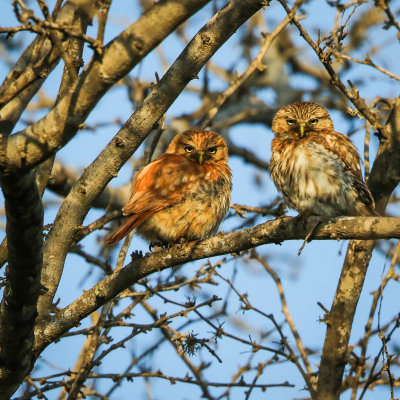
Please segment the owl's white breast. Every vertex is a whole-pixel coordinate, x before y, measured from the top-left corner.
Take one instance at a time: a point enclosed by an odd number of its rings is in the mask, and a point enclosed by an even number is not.
[[[330,152],[322,145],[318,143],[308,142],[307,144],[295,147],[293,152],[292,165],[291,171],[293,175],[291,181],[296,188],[299,196],[305,198],[312,197],[337,195],[338,191],[338,180],[343,179],[343,167],[338,157],[334,154]]]
[[[280,153],[275,152],[271,160],[271,176],[277,187],[281,191],[291,206],[299,211],[310,210],[319,215],[334,215],[336,209],[345,209],[348,202],[352,203],[355,199],[355,194],[351,184],[351,179],[339,157],[321,144],[317,142],[305,141],[303,142],[291,143],[283,148]]]

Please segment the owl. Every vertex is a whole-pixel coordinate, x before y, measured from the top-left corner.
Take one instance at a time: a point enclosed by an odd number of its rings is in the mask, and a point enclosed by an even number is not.
[[[126,217],[125,221],[106,239],[106,244],[112,244],[120,240],[136,227],[136,233],[152,243],[160,242],[164,244],[204,239],[215,233],[229,209],[231,189],[231,173],[228,163],[228,153],[227,146],[223,138],[216,133],[204,130],[188,130],[175,136],[165,153],[161,155],[141,170],[136,177],[131,198],[123,209],[123,213]]]
[[[270,171],[272,179],[290,207],[295,209],[302,215],[333,216],[367,216],[378,215],[374,208],[374,200],[367,186],[362,179],[360,164],[360,157],[356,149],[348,137],[335,131],[331,118],[326,109],[316,104],[308,102],[297,102],[282,107],[276,114],[272,123],[272,130],[275,136],[272,142],[272,154],[270,162]]]

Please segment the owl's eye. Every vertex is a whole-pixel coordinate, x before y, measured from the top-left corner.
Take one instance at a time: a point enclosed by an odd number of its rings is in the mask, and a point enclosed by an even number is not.
[[[312,125],[316,125],[318,122],[318,118],[314,118],[309,121]]]
[[[191,153],[194,149],[194,147],[189,145],[186,145],[184,148],[187,153]]]
[[[217,151],[217,147],[211,147],[209,148],[208,149],[209,153],[211,154],[215,154]]]
[[[296,121],[293,119],[287,119],[287,121],[286,119],[287,123],[289,126],[294,124]]]

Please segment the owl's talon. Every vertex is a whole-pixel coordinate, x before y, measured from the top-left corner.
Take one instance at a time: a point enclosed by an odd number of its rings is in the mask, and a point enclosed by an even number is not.
[[[299,212],[299,213],[294,219],[296,223],[297,224],[302,223],[304,228],[306,227],[309,218],[312,214],[313,213],[309,210],[307,210],[305,211]]]
[[[277,217],[277,219],[286,217],[286,214],[288,210],[286,205],[284,202],[280,202],[279,204],[273,212],[272,215]]]
[[[323,220],[321,217],[317,217],[317,221],[316,222],[306,235],[302,245],[299,250],[298,253],[298,255],[299,257],[306,244],[307,243],[311,242],[311,237],[312,235]],[[307,222],[306,220],[305,222]]]
[[[153,252],[153,250],[157,247],[161,247],[159,248],[165,249],[167,245],[166,243],[158,242],[151,242],[149,245],[149,251],[152,252]]]
[[[131,253],[131,259],[133,260],[137,259],[141,259],[144,258],[143,253],[142,251],[136,250],[135,251]]]

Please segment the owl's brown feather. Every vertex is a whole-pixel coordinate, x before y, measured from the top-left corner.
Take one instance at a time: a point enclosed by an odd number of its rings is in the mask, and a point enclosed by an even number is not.
[[[231,185],[231,174],[227,162],[228,157],[226,144],[218,134],[212,132],[199,130],[190,130],[177,135],[171,143],[166,152],[144,168],[136,177],[131,198],[123,209],[123,214],[128,217],[117,230],[107,238],[106,243],[112,244],[120,240],[135,228],[138,234],[150,241],[158,241],[166,243],[175,242],[182,238],[188,240],[203,239],[215,232],[229,208],[229,204]]]
[[[275,137],[272,142],[271,176],[278,190],[282,192],[288,204],[301,213],[310,213],[316,215],[336,216],[341,215],[378,215],[374,208],[374,200],[368,188],[362,179],[359,154],[349,138],[344,135],[334,131],[333,123],[326,109],[313,103],[304,102],[291,104],[280,109],[277,113],[273,121],[272,127]]]

